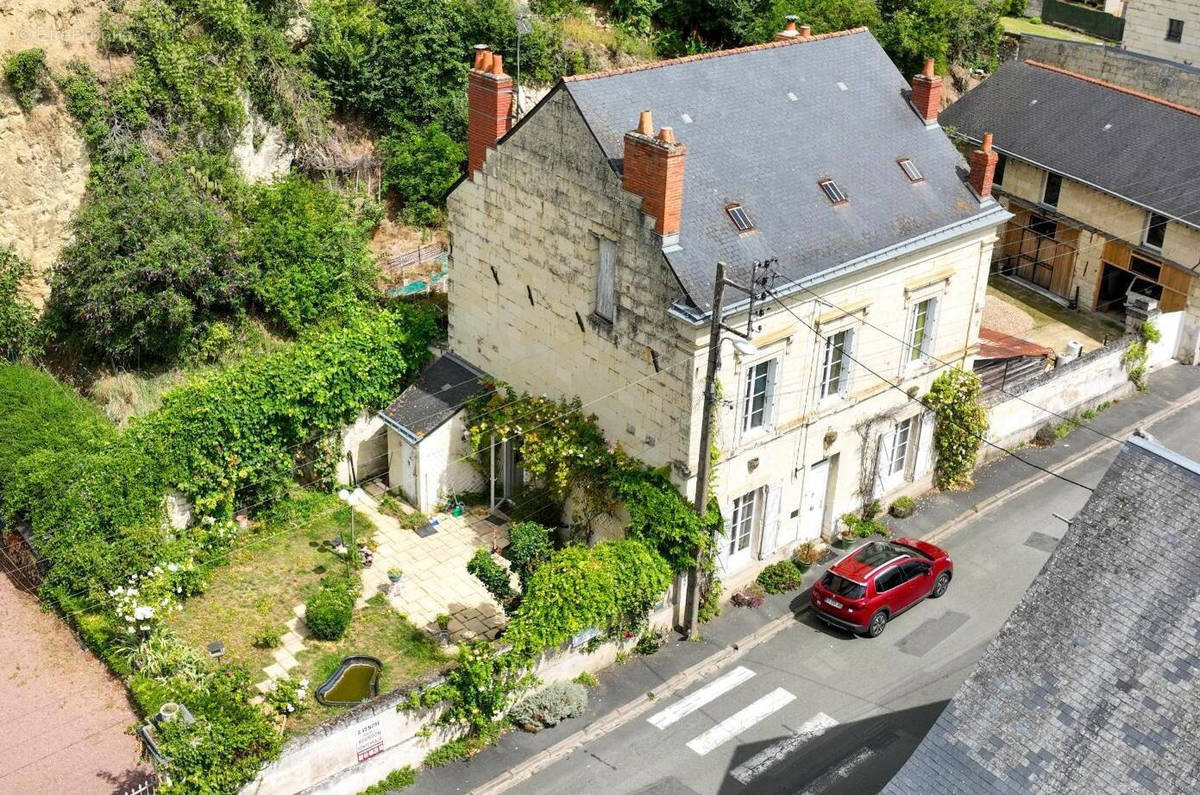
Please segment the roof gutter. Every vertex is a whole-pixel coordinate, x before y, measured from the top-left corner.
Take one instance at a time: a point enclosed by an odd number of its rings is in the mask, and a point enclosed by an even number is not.
[[[784,297],[838,277],[853,273],[892,258],[941,243],[1007,221],[1013,215],[993,199],[989,199],[991,206],[984,212],[965,221],[960,221],[877,251],[870,253],[802,279],[791,280],[790,284],[774,291],[776,297]],[[711,321],[712,310],[702,311],[676,302],[667,312],[674,317],[696,327],[701,327]],[[743,298],[724,306],[721,317],[733,315],[748,308],[750,303],[749,298]]]

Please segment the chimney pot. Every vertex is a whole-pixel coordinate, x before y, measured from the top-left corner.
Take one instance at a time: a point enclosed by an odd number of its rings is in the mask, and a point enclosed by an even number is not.
[[[981,148],[972,152],[969,160],[970,170],[969,181],[972,189],[979,196],[981,201],[991,195],[995,168],[1000,157],[992,148],[993,133],[988,132],[983,135]]]
[[[640,134],[648,136],[653,135],[653,128],[652,115],[650,110],[644,110],[640,112],[638,125],[636,131]]]
[[[812,36],[811,30],[811,26],[807,24],[800,26],[800,36],[803,38],[808,38]]]
[[[669,127],[662,127],[658,134],[658,139],[664,143],[675,144],[676,140],[673,132],[673,128]]]
[[[942,91],[943,78],[934,74],[934,59],[926,58],[922,73],[915,76],[912,81],[911,103],[916,111],[927,124],[935,123],[938,116]]]
[[[476,45],[473,67],[468,74],[468,178],[473,180],[475,171],[483,167],[488,152],[510,130],[513,101],[513,80],[503,72],[503,59],[499,54],[491,52],[487,45]]]

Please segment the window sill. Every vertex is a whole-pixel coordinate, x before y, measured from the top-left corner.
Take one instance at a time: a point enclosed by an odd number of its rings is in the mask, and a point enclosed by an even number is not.
[[[605,336],[610,338],[614,335],[615,327],[614,322],[592,311],[587,317],[588,324],[592,329]]]

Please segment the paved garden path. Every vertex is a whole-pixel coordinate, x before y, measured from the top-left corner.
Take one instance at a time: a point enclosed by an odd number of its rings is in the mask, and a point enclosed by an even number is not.
[[[140,742],[125,730],[137,721],[123,687],[93,655],[82,650],[61,619],[42,611],[35,597],[17,590],[6,576],[0,575],[0,659],[3,663],[0,690],[0,792],[32,795],[70,793],[74,795],[121,792],[148,777],[149,767],[139,764]]]

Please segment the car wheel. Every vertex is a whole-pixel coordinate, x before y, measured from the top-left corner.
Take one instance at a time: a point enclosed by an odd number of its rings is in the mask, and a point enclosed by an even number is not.
[[[943,572],[938,578],[930,595],[931,598],[938,598],[942,596],[948,588],[951,579],[949,573]]]
[[[866,637],[875,638],[882,634],[886,626],[888,618],[886,611],[880,610],[871,617],[866,630]]]

